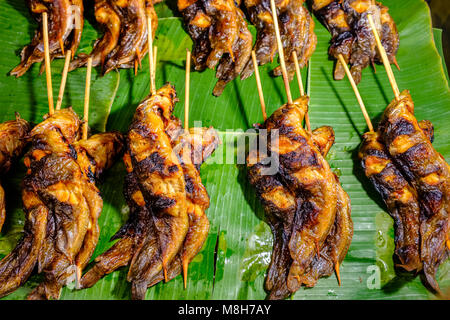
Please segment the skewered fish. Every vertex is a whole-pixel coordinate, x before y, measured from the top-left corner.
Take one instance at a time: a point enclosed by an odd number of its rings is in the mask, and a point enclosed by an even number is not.
[[[148,36],[147,23],[147,16],[151,16],[152,26],[152,36],[154,37],[158,24],[158,19],[151,0],[129,0],[125,1],[109,0],[95,0],[95,16],[97,21],[103,28],[105,33],[101,39],[97,40],[92,51],[89,55],[85,54],[80,54],[77,59],[71,62],[70,66],[70,70],[86,65],[89,57],[93,57],[93,66],[102,65],[103,73],[105,74],[116,68],[135,68],[140,65],[142,59],[148,51],[147,34]]]
[[[334,133],[330,127],[316,129],[311,137],[300,127],[307,108],[308,97],[302,97],[290,105],[286,105],[277,110],[266,122],[264,126],[267,130],[279,130],[278,146],[273,147],[273,142],[269,141],[269,150],[279,155],[280,171],[275,175],[269,175],[263,172],[267,164],[267,159],[260,159],[257,150],[251,150],[248,159],[249,178],[264,206],[268,221],[274,235],[274,247],[265,285],[271,299],[282,299],[294,292],[302,285],[313,286],[319,277],[331,275],[334,266],[336,271],[345,256],[353,234],[348,195],[342,190],[337,179],[320,153],[326,154],[334,141]]]
[[[361,81],[361,75],[362,69],[366,68],[369,64],[382,61],[381,57],[376,50],[376,43],[369,24],[367,15],[371,14],[373,18],[383,46],[391,63],[396,63],[395,56],[397,52],[399,44],[399,35],[395,24],[392,18],[388,12],[388,8],[373,0],[346,0],[342,1],[332,0],[312,0],[312,6],[313,10],[317,16],[327,28],[332,36],[329,54],[337,60],[340,53],[346,62],[351,64],[351,72],[354,79],[357,84]],[[334,79],[339,80],[344,78],[345,72],[341,63],[337,61],[334,73]]]
[[[84,9],[82,0],[26,0],[32,14],[40,26],[36,31],[31,43],[23,48],[21,54],[21,63],[13,69],[10,74],[19,77],[26,73],[29,68],[36,62],[42,62],[44,58],[44,46],[42,20],[42,13],[47,11],[48,17],[48,29],[49,49],[50,59],[59,58],[63,58],[65,51],[70,49],[74,55],[79,45],[84,24],[83,13]],[[41,65],[41,73],[43,70],[44,65]]]
[[[164,279],[168,281],[180,273],[182,268],[186,276],[188,264],[200,249],[208,233],[209,223],[204,212],[209,206],[209,198],[198,174],[198,167],[214,150],[218,143],[217,136],[208,130],[203,130],[197,135],[184,135],[179,120],[171,115],[177,98],[174,88],[168,84],[158,90],[155,94],[148,97],[138,106],[127,136],[127,147],[124,160],[127,171],[124,187],[124,194],[130,209],[130,217],[126,224],[114,235],[112,239],[120,239],[107,251],[95,259],[96,263],[83,277],[81,283],[83,287],[91,287],[102,277],[120,267],[130,265],[127,280],[132,282],[132,298],[137,299],[144,299],[147,288]],[[188,153],[184,147],[184,143],[195,146]],[[196,143],[200,148],[195,148]]]
[[[395,255],[399,258],[397,265],[408,271],[421,270],[422,266],[420,255],[420,205],[418,199],[417,193],[406,180],[403,175],[392,161],[383,143],[379,132],[368,132],[364,136],[359,155],[366,175],[371,181],[385,202],[389,213],[394,220],[395,238]]]
[[[26,136],[30,129],[29,123],[17,114],[15,120],[5,122],[0,124],[0,174],[4,174],[8,172],[14,159],[21,155],[26,143]],[[6,211],[5,210],[5,195],[2,187],[0,184],[0,230],[1,230],[5,220]]]
[[[35,127],[31,132],[32,148],[26,156],[24,161],[28,170],[25,178],[22,196],[26,217],[24,235],[12,252],[0,262],[0,297],[9,294],[26,281],[35,267],[39,273],[44,272],[44,281],[29,295],[28,299],[58,299],[62,286],[79,276],[82,270],[89,260],[97,243],[99,234],[97,220],[101,212],[103,203],[98,190],[94,183],[95,177],[112,164],[114,158],[122,149],[121,135],[117,133],[108,133],[95,135],[86,141],[78,141],[80,125],[79,117],[70,108],[57,111]]]
[[[295,51],[297,55],[300,68],[304,67],[315,50],[317,38],[314,32],[314,23],[308,11],[303,5],[304,1],[300,0],[276,1],[277,13],[279,20],[280,34],[286,56],[286,66],[290,78],[292,78],[295,72],[295,65],[293,61],[292,53]],[[274,24],[270,7],[270,1],[266,0],[246,0],[244,3],[249,15],[250,20],[257,27],[257,39],[255,45],[255,51],[258,64],[263,65],[273,60],[277,51],[277,45],[275,33]],[[248,78],[254,71],[253,62],[249,60],[241,75],[241,79]],[[281,75],[281,69],[278,67],[273,71],[276,76]]]
[[[220,96],[225,88],[226,84],[235,78],[240,74],[250,57],[252,44],[252,36],[247,27],[243,12],[239,9],[233,0],[198,0],[194,1],[178,0],[178,9],[182,14],[188,31],[194,43],[193,58],[195,69],[201,71],[207,67],[213,70],[217,65],[216,74],[218,81],[213,91],[214,96]]]
[[[398,100],[394,100],[386,109],[379,124],[379,129],[388,151],[393,160],[404,176],[417,192],[420,203],[420,238],[421,258],[425,275],[428,282],[433,289],[439,292],[439,287],[435,278],[436,271],[441,263],[448,258],[450,251],[449,233],[450,221],[449,215],[450,207],[450,169],[444,158],[434,149],[428,135],[422,129],[414,116],[414,104],[408,91],[403,91]]]

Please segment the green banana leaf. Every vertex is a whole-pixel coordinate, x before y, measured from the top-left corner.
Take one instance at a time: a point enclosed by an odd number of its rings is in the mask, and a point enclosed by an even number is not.
[[[244,136],[244,131],[262,119],[254,76],[244,81],[236,80],[229,84],[220,98],[214,98],[211,93],[215,82],[214,71],[191,72],[190,127],[200,120],[203,126],[214,126],[220,133],[222,144],[214,157],[202,166],[202,179],[211,197],[211,206],[207,212],[211,225],[209,236],[203,249],[190,265],[187,290],[180,276],[167,283],[160,283],[147,291],[147,299],[265,299],[263,285],[265,271],[270,261],[272,238],[269,228],[263,221],[263,211],[246,177],[245,167],[240,163],[226,164],[222,152],[235,153],[236,140]],[[432,299],[436,298],[422,285],[420,276],[396,274],[393,264],[393,224],[379,196],[364,175],[356,158],[357,150],[366,125],[348,80],[334,81],[332,75],[334,62],[328,59],[327,51],[330,35],[316,19],[318,45],[308,67],[303,70],[303,78],[311,99],[310,114],[312,126],[333,125],[337,141],[327,158],[351,198],[354,235],[348,254],[341,267],[341,287],[334,276],[320,280],[315,288],[299,290],[292,299]],[[435,148],[450,160],[450,96],[445,65],[436,47],[441,48],[441,30],[432,30],[429,10],[425,2],[420,0],[384,0],[398,26],[401,42],[397,58],[402,71],[393,70],[400,89],[409,89],[415,102],[417,119],[430,119],[435,127]],[[27,120],[38,123],[48,110],[45,75],[40,76],[38,64],[20,79],[8,76],[8,72],[19,63],[19,50],[30,41],[36,27],[23,0],[0,0],[0,122],[12,119],[16,110]],[[148,60],[144,58],[142,67],[135,77],[133,70],[121,70],[101,77],[98,70],[93,70],[92,79],[89,124],[93,131],[119,130],[125,133],[137,105],[149,92]],[[185,31],[173,0],[155,6],[160,20],[155,43],[158,48],[157,87],[169,81],[176,86],[180,101],[175,111],[176,116],[183,118],[185,48],[191,48],[192,42]],[[111,246],[110,238],[127,219],[128,211],[122,193],[124,165],[119,161],[105,176],[100,186],[105,205],[100,220],[101,236],[93,258]],[[21,160],[3,180],[7,196],[7,220],[0,237],[0,256],[7,255],[21,236],[25,218],[21,209],[20,184],[26,170]],[[383,65],[376,65],[376,74],[372,68],[365,69],[359,88],[374,125],[393,96]],[[61,299],[130,299],[130,286],[126,280],[127,269],[121,269],[107,276],[90,289],[76,290],[70,285],[62,290]],[[268,114],[286,101],[282,79],[270,77],[270,71],[276,66],[276,62],[260,68]],[[82,114],[86,70],[82,68],[69,73],[63,106],[72,106],[78,114]],[[94,41],[99,35],[91,7],[88,11],[79,52],[90,52]],[[3,299],[23,299],[42,278],[35,274],[23,287]],[[439,267],[438,280],[444,292],[450,293],[450,260]],[[56,97],[59,87],[63,60],[52,62],[53,91]],[[294,81],[291,85],[294,98],[300,93]]]

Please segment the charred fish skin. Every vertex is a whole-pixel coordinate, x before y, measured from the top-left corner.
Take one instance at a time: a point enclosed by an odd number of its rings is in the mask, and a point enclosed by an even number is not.
[[[36,31],[31,43],[23,48],[21,54],[21,63],[13,69],[9,74],[14,76],[19,77],[26,73],[31,66],[37,62],[42,62],[44,58],[44,47],[42,29],[42,13],[47,11],[48,17],[48,30],[50,58],[51,59],[64,57],[64,52],[69,49],[75,54],[80,42],[84,22],[83,15],[84,9],[82,0],[26,0],[32,14],[40,26]],[[41,66],[41,73],[43,70],[43,66]]]
[[[342,8],[340,1],[326,0],[327,1],[319,0],[314,0],[312,6],[313,10],[318,18],[326,27],[329,31],[332,37],[329,50],[329,54],[337,60],[334,73],[334,77],[337,81],[343,79],[345,75],[345,71],[338,58],[341,53],[347,63],[350,59],[352,44],[353,46],[354,36],[351,28],[347,22],[347,15]]]
[[[289,159],[294,159],[288,155],[293,153],[291,149],[307,149],[299,144],[307,142],[316,152],[320,151],[326,154],[334,142],[334,131],[329,127],[317,128],[311,137],[306,132],[302,131],[302,138],[296,135],[294,124],[300,125],[307,108],[307,97],[296,101],[294,106],[287,105],[280,108],[266,121],[265,126],[269,131],[276,129],[280,132],[279,146],[274,147],[271,140],[269,144],[271,151],[279,153],[281,172],[275,175],[270,175],[262,173],[266,166],[265,159],[261,159],[257,149],[251,150],[247,159],[247,166],[250,183],[254,186],[266,212],[266,218],[272,230],[274,237],[274,244],[271,263],[268,270],[266,281],[266,287],[269,299],[284,299],[294,292],[303,284],[314,285],[318,278],[323,275],[328,275],[323,269],[318,269],[316,274],[312,274],[310,266],[317,258],[316,249],[323,244],[332,260],[331,271],[334,263],[339,264],[345,256],[351,241],[353,230],[350,214],[350,208],[348,195],[342,189],[332,173],[328,171],[327,177],[331,183],[325,183],[330,191],[327,195],[331,195],[334,189],[339,190],[341,208],[338,209],[341,219],[337,219],[336,224],[341,228],[334,233],[333,239],[329,238],[329,245],[325,240],[327,234],[333,224],[336,214],[337,196],[331,196],[332,206],[324,210],[321,222],[323,226],[320,230],[312,228],[312,232],[321,233],[321,243],[313,241],[307,261],[301,261],[304,270],[299,270],[301,268],[295,241],[299,239],[294,233],[302,229],[294,224],[299,224],[298,215],[302,215],[301,208],[310,200],[300,196],[297,189],[291,187],[291,180],[287,181],[283,165],[289,165]],[[309,160],[305,161],[295,161],[306,167],[310,165]],[[307,281],[311,276],[314,281]],[[312,201],[320,201],[318,198]]]
[[[27,280],[38,261],[41,254],[41,250],[46,240],[48,215],[51,213],[43,198],[42,195],[49,194],[54,190],[49,189],[56,180],[55,175],[43,175],[43,167],[50,169],[52,165],[44,166],[57,156],[66,160],[64,167],[68,169],[59,175],[67,175],[74,166],[73,154],[68,144],[75,141],[79,125],[79,118],[65,110],[55,113],[54,124],[47,119],[34,128],[30,134],[32,141],[32,148],[25,160],[25,164],[28,169],[24,184],[22,196],[23,200],[26,220],[24,230],[24,236],[10,254],[0,261],[0,296],[4,296],[14,291]],[[58,130],[47,130],[51,128]]]
[[[185,184],[181,167],[176,156],[173,152],[169,138],[165,132],[164,125],[170,120],[176,98],[175,89],[169,85],[165,85],[154,94],[145,99],[138,107],[126,138],[124,161],[127,172],[124,188],[125,197],[130,208],[131,213],[128,221],[113,238],[119,240],[113,247],[103,254],[96,258],[96,265],[84,275],[81,281],[82,287],[89,287],[96,283],[103,276],[122,266],[130,265],[128,276],[128,280],[132,282],[132,295],[134,299],[143,299],[148,285],[154,276],[167,269],[181,247],[187,231],[189,223],[186,206]]]
[[[207,15],[201,0],[192,1],[186,0],[179,0],[177,4],[179,10],[182,14],[188,32],[194,42],[192,56],[195,70],[201,71],[207,68],[206,62],[211,51],[212,51],[211,44],[209,40],[209,30],[212,23],[211,18]]]
[[[9,121],[0,124],[0,174],[3,175],[8,172],[14,160],[15,159],[22,154],[23,150],[27,143],[26,137],[30,129],[30,124],[24,119],[20,118],[19,114],[16,114],[16,119]],[[6,215],[5,200],[5,192],[0,184],[0,232],[4,223]]]
[[[274,244],[271,262],[267,274],[265,286],[268,293],[268,299],[283,299],[292,294],[287,285],[289,270],[293,262],[289,249],[289,245],[294,217],[302,200],[296,198],[288,188],[283,185],[282,178],[278,175],[269,175],[264,172],[268,163],[265,159],[260,159],[257,147],[249,153],[247,161],[248,175],[251,183],[255,188],[266,212],[266,218],[274,236]],[[337,210],[335,220],[328,236],[320,250],[320,254],[316,254],[306,273],[297,278],[299,285],[303,284],[309,287],[314,286],[320,277],[332,275],[333,267],[338,271],[340,264],[344,258],[350,245],[353,233],[353,225],[351,217],[350,199],[340,185],[336,176],[335,181],[337,192]],[[326,126],[315,129],[312,133],[311,139],[322,155],[326,156],[334,142],[334,132],[331,127]]]
[[[147,16],[152,17],[152,28],[153,38],[157,28],[158,22],[157,16],[153,6],[152,1],[146,0],[132,0],[124,2],[115,1],[115,5],[120,14],[122,21],[119,41],[116,47],[111,51],[105,64],[105,74],[114,69],[121,68],[133,68],[136,64],[140,64],[142,59],[148,51],[147,34],[148,34],[147,25]]]
[[[234,79],[240,74],[250,57],[252,44],[252,36],[247,26],[243,13],[233,0],[200,0],[194,1],[178,0],[178,9],[182,14],[188,32],[194,42],[193,55],[194,66],[196,70],[203,70],[206,68],[214,69],[217,65],[216,74],[218,81],[213,91],[213,95],[217,96],[221,95],[227,83]]]
[[[268,159],[261,157],[256,145],[254,150],[251,150],[247,158],[247,171],[250,184],[255,187],[256,193],[263,206],[268,224],[271,228],[274,239],[271,262],[268,269],[265,284],[265,288],[268,293],[268,299],[283,299],[289,296],[291,293],[287,286],[287,281],[290,267],[292,263],[292,259],[289,249],[289,241],[291,234],[293,220],[298,206],[296,198],[290,190],[283,185],[280,175],[270,175],[265,172],[269,164]]]
[[[211,128],[193,128],[189,134],[181,127],[181,122],[172,115],[174,105],[177,100],[174,88],[169,83],[145,99],[138,107],[127,135],[124,161],[127,172],[124,185],[124,194],[130,209],[130,217],[126,224],[114,235],[113,239],[120,239],[109,250],[96,258],[94,266],[81,279],[81,287],[91,287],[105,275],[120,267],[130,265],[128,279],[132,284],[132,299],[144,299],[147,288],[163,280],[168,281],[183,272],[186,279],[187,265],[200,250],[208,234],[209,222],[204,211],[209,207],[209,197],[200,179],[198,171],[201,164],[213,152],[220,142],[217,133]],[[190,148],[184,148],[187,143]]]
[[[343,188],[337,176],[335,174],[335,181],[337,196],[337,204],[335,220],[325,241],[319,252],[315,257],[309,268],[308,272],[299,278],[302,284],[308,287],[314,287],[320,277],[329,277],[335,269],[339,285],[341,284],[339,269],[342,262],[347,254],[349,248],[353,237],[353,222],[351,218],[351,207],[350,198]],[[328,126],[323,126],[312,131],[311,139],[324,158],[334,143],[335,139],[334,129]]]
[[[298,60],[299,67],[302,68],[306,65],[315,50],[317,42],[317,38],[314,32],[315,24],[307,9],[303,5],[303,1],[289,1],[284,12],[280,12],[279,16],[281,40],[285,47],[286,65],[288,73],[290,79],[292,79],[295,73],[295,64],[293,60],[293,53],[296,52]],[[280,66],[274,69],[274,76],[282,76],[281,68]]]
[[[238,7],[234,6],[234,9],[236,13],[236,18],[238,30],[238,35],[231,47],[232,49],[228,53],[223,55],[216,70],[216,77],[218,80],[213,90],[213,95],[217,97],[221,95],[227,83],[233,80],[240,75],[243,69],[250,58],[252,46],[252,36],[248,28],[242,11]],[[234,4],[234,0],[230,2]]]
[[[99,39],[95,42],[93,50],[90,54],[79,54],[77,58],[70,63],[69,71],[71,71],[82,66],[86,65],[89,57],[93,57],[92,66],[96,66],[101,65],[103,70],[104,64],[110,53],[118,44],[121,28],[121,22],[122,18],[111,0],[95,0],[95,15],[96,21],[104,28],[104,34],[101,39]]]
[[[279,17],[280,35],[285,48],[286,61],[289,77],[292,78],[295,72],[295,66],[292,55],[295,50],[300,68],[305,66],[315,49],[317,41],[317,38],[314,32],[314,23],[308,11],[303,5],[303,1],[294,1],[276,1],[277,15]],[[276,37],[270,4],[269,0],[247,0],[244,3],[249,15],[250,20],[257,27],[257,39],[254,48],[256,55],[258,65],[263,65],[273,60],[277,51]],[[241,79],[247,79],[254,71],[252,61],[249,59],[241,75]],[[276,68],[273,73],[277,76],[281,75],[281,68]]]
[[[420,206],[416,190],[411,186],[394,163],[385,147],[379,132],[369,132],[364,135],[359,154],[362,166],[367,176],[381,196],[387,207],[389,213],[394,220],[395,238],[395,254],[398,260],[397,265],[408,271],[420,271],[422,268],[420,234]]]
[[[260,66],[272,61],[277,51],[277,45],[273,20],[270,8],[270,3],[267,1],[244,0],[244,4],[247,10],[249,19],[256,28],[257,32],[256,42],[254,48],[258,64]],[[253,65],[251,61],[248,61],[241,75],[241,79],[243,80],[251,76],[254,71]]]
[[[323,245],[320,250],[320,254],[316,254],[314,259],[309,268],[309,270],[301,279],[302,284],[308,287],[314,287],[316,284],[319,278],[330,276],[335,271],[338,278],[339,285],[341,282],[339,272],[339,267],[346,256],[352,240],[353,234],[353,223],[351,217],[351,210],[350,199],[348,195],[342,188],[338,179],[336,177],[337,200],[338,204],[334,223]]]
[[[93,66],[101,65],[103,75],[119,68],[137,68],[148,51],[148,43],[147,17],[151,17],[152,31],[152,37],[154,38],[158,23],[158,18],[153,6],[154,2],[150,0],[130,0],[126,1],[108,0],[95,0],[95,16],[97,21],[104,30],[104,35],[94,43],[94,47],[90,54],[80,54],[75,60],[71,62],[69,70],[73,70],[86,65],[89,57],[93,59]]]
[[[177,157],[172,148],[170,140],[166,133],[164,124],[170,117],[172,113],[176,96],[175,90],[171,85],[167,84],[141,103],[136,110],[134,118],[127,135],[127,153],[132,163],[127,164],[135,175],[141,192],[153,211],[151,218],[155,232],[151,232],[146,238],[140,250],[133,256],[128,275],[128,281],[132,282],[132,293],[134,299],[144,299],[148,285],[152,278],[162,270],[166,272],[168,267],[181,247],[188,230],[189,222],[186,205],[185,183],[181,166]]]
[[[386,109],[383,115],[379,126],[382,136],[390,155],[401,170],[405,177],[414,187],[417,191],[421,207],[421,259],[423,263],[424,272],[428,283],[435,291],[440,292],[435,276],[438,267],[448,257],[450,248],[448,246],[449,233],[450,189],[450,169],[444,158],[433,147],[429,139],[418,123],[414,115],[414,104],[408,91],[403,91],[398,100],[394,100]]]
[[[399,36],[396,25],[388,12],[388,8],[373,0],[346,0],[342,1],[332,0],[312,0],[312,8],[316,15],[327,28],[331,34],[332,38],[329,50],[329,55],[337,59],[340,53],[346,62],[351,64],[351,73],[357,85],[361,80],[361,73],[364,68],[375,62],[381,62],[381,58],[376,50],[376,43],[367,18],[368,14],[372,15],[383,46],[391,63],[396,63],[395,58],[399,45]],[[342,64],[337,60],[334,75],[334,79],[339,80],[344,78],[345,74]]]
[[[23,182],[23,200],[26,218],[25,227],[25,235],[13,251],[0,262],[0,277],[2,281],[1,295],[6,295],[25,282],[35,267],[39,273],[44,272],[44,281],[34,289],[28,297],[30,299],[59,299],[61,287],[81,273],[81,269],[86,265],[97,243],[99,233],[97,220],[101,212],[103,202],[94,183],[95,174],[105,169],[112,163],[112,158],[120,151],[120,134],[101,134],[94,136],[94,142],[86,143],[84,150],[78,149],[77,142],[79,136],[80,120],[71,108],[57,111],[35,127],[30,133],[32,148],[27,154],[24,161],[28,170]],[[88,156],[91,149],[96,151],[95,161]],[[100,159],[108,153],[108,160]],[[112,145],[119,150],[111,150]]]
[[[44,281],[29,294],[28,299],[58,299],[62,287],[69,282],[80,278],[82,269],[86,266],[98,242],[99,232],[98,219],[102,211],[103,201],[95,184],[96,178],[113,164],[114,160],[122,151],[122,134],[117,133],[100,133],[86,140],[73,141],[69,146],[71,159],[52,154],[42,157],[40,165],[35,169],[44,177],[54,177],[54,181],[47,189],[39,192],[41,197],[49,208],[49,214],[46,238],[41,249],[38,259],[38,271],[44,273]],[[56,121],[54,114],[49,120],[51,124]],[[69,108],[62,111],[65,111],[77,117]]]
[[[337,202],[336,187],[334,176],[328,164],[311,140],[308,134],[300,125],[307,110],[308,97],[305,96],[295,100],[293,104],[284,105],[273,113],[266,122],[267,130],[279,129],[279,146],[269,145],[270,151],[279,154],[281,176],[286,184],[301,202],[294,219],[292,234],[289,244],[291,255],[294,261],[290,269],[288,281],[288,287],[291,292],[297,291],[301,284],[299,280],[313,260],[317,251],[323,244],[335,218]]]
[[[186,287],[187,279],[188,267],[193,258],[200,252],[208,236],[210,223],[206,215],[206,211],[209,207],[210,201],[209,196],[204,186],[201,181],[199,170],[202,163],[212,154],[219,144],[220,140],[217,132],[211,128],[193,128],[187,133],[182,129],[180,121],[175,121],[178,129],[181,134],[172,136],[170,134],[173,148],[176,153],[181,165],[183,169],[186,186],[187,211],[189,219],[189,228],[184,241],[183,246],[168,268],[167,275],[167,281],[171,280],[183,272],[184,283]],[[149,286],[150,287],[163,280],[164,280],[164,273],[160,271],[160,274],[154,277]],[[171,129],[167,126],[166,131]]]

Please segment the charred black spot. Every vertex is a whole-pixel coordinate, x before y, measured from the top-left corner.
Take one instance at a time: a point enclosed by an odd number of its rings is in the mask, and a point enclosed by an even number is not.
[[[443,196],[444,198],[442,191],[437,188],[430,188],[431,190],[421,195],[424,200],[424,203],[428,209],[429,215],[430,216],[434,213],[438,212],[440,209],[442,205],[443,201]]]
[[[179,172],[178,171],[179,169],[177,165],[173,165],[168,168],[169,173]]]
[[[175,199],[170,198],[162,196],[157,196],[159,197],[155,197],[154,201],[152,202],[154,210],[163,210],[171,207],[175,205],[176,201]]]
[[[320,211],[311,201],[303,201],[300,208],[299,217],[301,221],[300,225],[304,228],[306,227],[310,227],[318,223],[317,218]]]
[[[69,156],[73,158],[75,160],[77,160],[77,152],[74,147],[70,144],[68,144],[69,150],[70,150],[69,152]]]
[[[288,12],[285,12],[279,15],[279,19],[281,24],[288,24],[290,20],[290,17]]]
[[[192,180],[188,175],[184,175],[185,181],[185,189],[188,194],[193,194],[195,186]]]
[[[413,124],[407,120],[403,118],[400,117],[393,125],[391,128],[392,132],[392,134],[396,136],[403,135],[410,135],[415,132],[415,129]]]
[[[389,156],[387,154],[384,150],[376,149],[369,149],[364,153],[368,156],[374,156],[381,159],[389,159]]]
[[[146,174],[156,172],[162,175],[164,174],[164,168],[165,160],[158,152],[154,152],[148,157],[144,159],[138,163],[138,166],[136,166],[141,174]]]
[[[313,167],[321,167],[316,153],[310,149],[306,151],[304,147],[301,151],[297,150],[284,154],[280,155],[280,161],[281,165],[287,168]]]
[[[430,157],[427,146],[425,143],[418,143],[407,150],[401,155],[406,161],[411,162],[416,164]],[[430,173],[432,172],[427,172]]]
[[[91,167],[90,165],[87,170],[87,174],[86,172],[88,179],[92,182],[94,182],[96,177],[95,178],[95,174],[92,172]]]

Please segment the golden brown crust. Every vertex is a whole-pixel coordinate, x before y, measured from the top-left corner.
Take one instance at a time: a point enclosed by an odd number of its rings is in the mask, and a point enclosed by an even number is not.
[[[449,217],[450,205],[450,169],[444,158],[433,147],[428,137],[421,128],[414,115],[414,104],[408,91],[403,91],[398,99],[391,102],[384,112],[379,128],[389,153],[406,178],[417,191],[421,207],[421,225],[420,229],[421,239],[421,256],[427,281],[434,290],[439,291],[439,287],[435,279],[435,274],[439,265],[449,256],[449,249],[446,243],[449,239],[450,223]]]
[[[44,47],[42,31],[42,13],[47,11],[48,17],[48,32],[50,59],[59,58],[63,57],[66,50],[71,50],[74,55],[80,42],[84,23],[83,13],[84,9],[82,0],[55,0],[51,1],[39,0],[26,0],[32,14],[40,26],[36,31],[31,43],[23,48],[21,54],[21,63],[13,69],[10,74],[17,77],[22,76],[33,64],[44,60]],[[41,73],[43,70],[41,65],[41,67]]]
[[[164,279],[169,280],[178,275],[183,268],[187,273],[187,265],[201,248],[208,234],[209,222],[204,212],[209,206],[209,197],[201,181],[198,169],[201,164],[214,150],[219,143],[217,133],[212,129],[195,129],[191,134],[185,134],[180,121],[172,115],[177,96],[173,87],[167,84],[144,100],[138,107],[127,135],[124,161],[127,172],[124,187],[125,197],[130,208],[130,217],[126,224],[117,232],[113,239],[121,239],[110,249],[95,259],[97,264],[82,277],[81,286],[88,287],[94,285],[100,278],[120,267],[129,265],[128,280],[132,282],[132,298],[143,299],[147,288]]]
[[[277,15],[279,17],[280,35],[283,43],[289,77],[292,78],[295,72],[295,65],[292,59],[292,53],[295,51],[297,55],[299,66],[304,67],[315,50],[317,38],[314,32],[314,23],[308,11],[303,5],[303,1],[276,1]],[[266,0],[246,0],[244,3],[249,15],[250,21],[257,27],[257,39],[254,48],[258,64],[263,65],[273,60],[277,52],[277,46],[275,32],[272,15],[270,8],[270,1]],[[250,59],[242,73],[241,79],[246,79],[254,72],[252,60]],[[281,68],[277,68],[273,71],[277,76],[281,75]]]
[[[382,62],[381,58],[377,52],[375,40],[367,20],[367,14],[371,14],[375,22],[383,46],[391,63],[395,63],[395,58],[399,45],[399,35],[395,24],[392,18],[388,12],[388,8],[373,0],[343,0],[345,1],[314,0],[312,6],[316,15],[327,28],[332,36],[331,44],[329,50],[330,56],[334,57],[337,61],[334,73],[334,79],[339,80],[344,78],[345,72],[337,57],[341,54],[346,62],[351,64],[351,72],[354,79],[357,84],[360,82],[362,69],[375,62]]]
[[[58,111],[36,126],[31,132],[32,147],[25,157],[25,164],[28,170],[23,183],[23,200],[26,217],[25,235],[13,251],[0,262],[0,276],[2,283],[0,295],[6,295],[26,281],[35,266],[39,272],[44,274],[44,281],[29,295],[28,299],[59,299],[60,288],[81,274],[81,270],[87,263],[97,243],[99,233],[97,220],[101,212],[103,202],[94,183],[94,175],[110,166],[115,155],[121,152],[120,134],[97,134],[93,141],[86,141],[84,150],[77,143],[80,122],[79,118],[70,108]],[[96,163],[92,162],[88,155],[89,149],[96,150]],[[108,160],[101,160],[103,155],[108,155]],[[111,139],[117,143],[110,143]]]
[[[420,271],[422,268],[422,262],[420,256],[420,206],[416,190],[409,184],[392,160],[382,141],[381,136],[379,132],[369,132],[364,135],[359,153],[359,157],[366,175],[380,194],[387,207],[389,213],[394,220],[395,238],[395,254],[397,258],[396,264],[408,271]]]
[[[323,158],[329,150],[334,141],[334,133],[331,127],[322,127],[315,130],[311,136],[302,129],[301,125],[307,106],[307,97],[295,101],[293,105],[286,105],[277,110],[266,122],[263,127],[269,131],[277,129],[280,137],[277,146],[269,140],[270,151],[279,154],[280,169],[277,174],[271,175],[264,172],[271,162],[261,158],[257,149],[251,150],[247,159],[247,165],[250,182],[255,188],[265,210],[267,221],[271,228],[274,238],[274,244],[271,263],[268,269],[265,285],[269,299],[284,299],[299,288],[302,284],[313,286],[319,277],[331,275],[334,267],[338,268],[346,254],[352,238],[353,228],[350,216],[350,203],[347,195]],[[309,183],[302,183],[298,177],[307,180],[310,176]],[[310,234],[315,234],[312,240]]]
[[[243,13],[233,0],[204,0],[190,1],[178,0],[178,7],[182,14],[188,31],[194,43],[193,54],[192,58],[196,70],[203,70],[207,67],[213,69],[217,66],[216,73],[216,77],[218,81],[212,93],[216,96],[221,95],[227,83],[234,79],[240,74],[250,57],[252,44],[252,36],[247,26]]]

